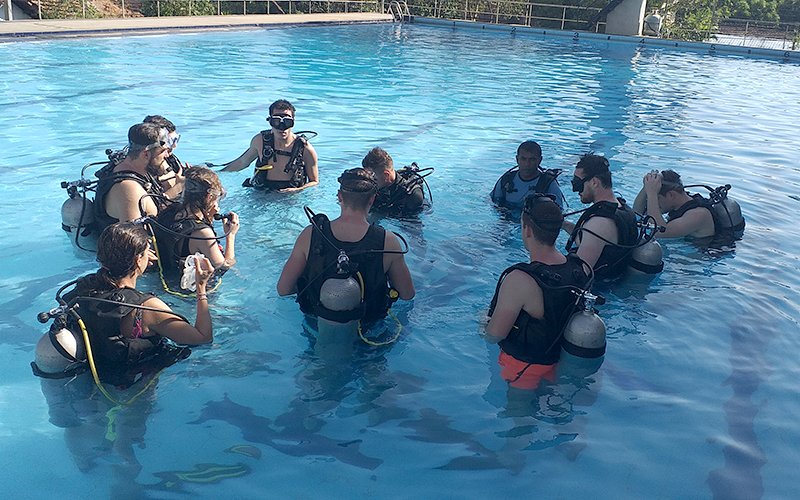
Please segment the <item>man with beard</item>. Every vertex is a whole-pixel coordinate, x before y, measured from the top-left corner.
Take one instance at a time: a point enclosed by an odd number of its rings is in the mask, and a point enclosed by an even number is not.
[[[96,190],[94,209],[99,232],[112,223],[131,221],[146,215],[158,215],[158,201],[149,195],[162,195],[163,191],[157,177],[168,153],[168,130],[151,123],[141,123],[130,128],[128,134],[128,148],[126,157],[108,173],[99,178]]]

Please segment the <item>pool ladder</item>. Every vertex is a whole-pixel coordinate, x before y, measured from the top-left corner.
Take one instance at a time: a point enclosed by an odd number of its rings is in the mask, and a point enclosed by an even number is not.
[[[410,12],[406,0],[392,0],[389,4],[387,9],[387,13],[391,14],[394,22],[400,22],[400,23],[411,20]]]

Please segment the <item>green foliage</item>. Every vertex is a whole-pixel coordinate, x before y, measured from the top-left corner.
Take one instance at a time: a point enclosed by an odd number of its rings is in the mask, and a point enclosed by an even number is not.
[[[212,15],[217,13],[216,2],[211,0],[163,0],[159,2],[155,0],[147,0],[142,1],[141,12],[144,16],[155,16],[159,15],[159,9],[161,16],[178,16],[201,15]]]

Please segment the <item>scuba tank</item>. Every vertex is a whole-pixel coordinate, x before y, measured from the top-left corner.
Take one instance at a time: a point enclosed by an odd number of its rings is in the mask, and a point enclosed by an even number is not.
[[[98,179],[86,179],[85,174],[87,168],[99,165],[104,165],[95,174],[98,178],[111,172],[115,166],[124,159],[127,153],[127,148],[117,151],[106,149],[107,161],[89,163],[82,168],[80,179],[73,181],[61,181],[61,187],[67,191],[68,198],[61,206],[62,229],[69,233],[75,233],[75,242],[80,247],[78,241],[79,237],[87,237],[94,231],[95,227],[93,200],[88,198],[87,193],[94,192],[98,182]]]
[[[663,257],[663,250],[661,246],[655,238],[656,232],[663,232],[665,228],[658,226],[652,217],[645,217],[638,222],[640,230],[639,244],[632,250],[629,262],[629,268],[636,272],[647,274],[657,274],[661,272],[664,266]]]
[[[94,219],[93,202],[85,197],[85,190],[79,193],[79,189],[84,188],[88,185],[89,181],[83,179],[69,183],[65,182],[61,182],[61,187],[67,190],[68,198],[61,206],[62,226],[63,230],[70,233],[75,232],[80,233],[80,236],[88,236],[93,231],[94,225]]]
[[[578,357],[591,359],[601,357],[605,354],[606,346],[606,330],[604,322],[595,312],[594,303],[601,304],[606,301],[601,297],[586,293],[584,297],[584,309],[576,312],[572,315],[564,329],[562,344],[562,355],[564,352]]]
[[[42,335],[35,348],[35,361],[31,363],[34,375],[44,378],[63,378],[72,376],[85,370],[87,358],[84,342],[81,334],[72,330],[68,324],[65,308],[58,308],[49,312],[39,314],[38,319],[41,323],[45,323],[51,318],[55,318],[48,332]]]
[[[332,311],[353,311],[359,309],[362,303],[363,297],[363,287],[355,277],[360,277],[360,275],[351,273],[349,258],[343,250],[341,250],[337,259],[337,271],[336,275],[328,277],[322,284],[320,289],[319,300],[323,307]]]
[[[733,199],[727,195],[732,186],[728,184],[714,188],[707,185],[699,184],[685,186],[685,188],[696,187],[704,187],[709,193],[709,200],[711,204],[711,209],[717,235],[724,234],[730,234],[733,238],[737,240],[742,238],[745,227],[745,220],[742,214],[740,205]]]

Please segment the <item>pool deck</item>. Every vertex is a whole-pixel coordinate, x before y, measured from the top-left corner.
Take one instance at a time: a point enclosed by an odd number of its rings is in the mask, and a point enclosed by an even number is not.
[[[20,37],[25,38],[81,37],[90,36],[112,36],[124,34],[152,34],[176,31],[195,31],[256,28],[269,26],[290,24],[299,25],[390,22],[392,18],[390,14],[373,13],[338,13],[334,14],[294,14],[248,15],[198,16],[177,17],[144,17],[130,18],[19,20],[0,22],[0,40]]]

